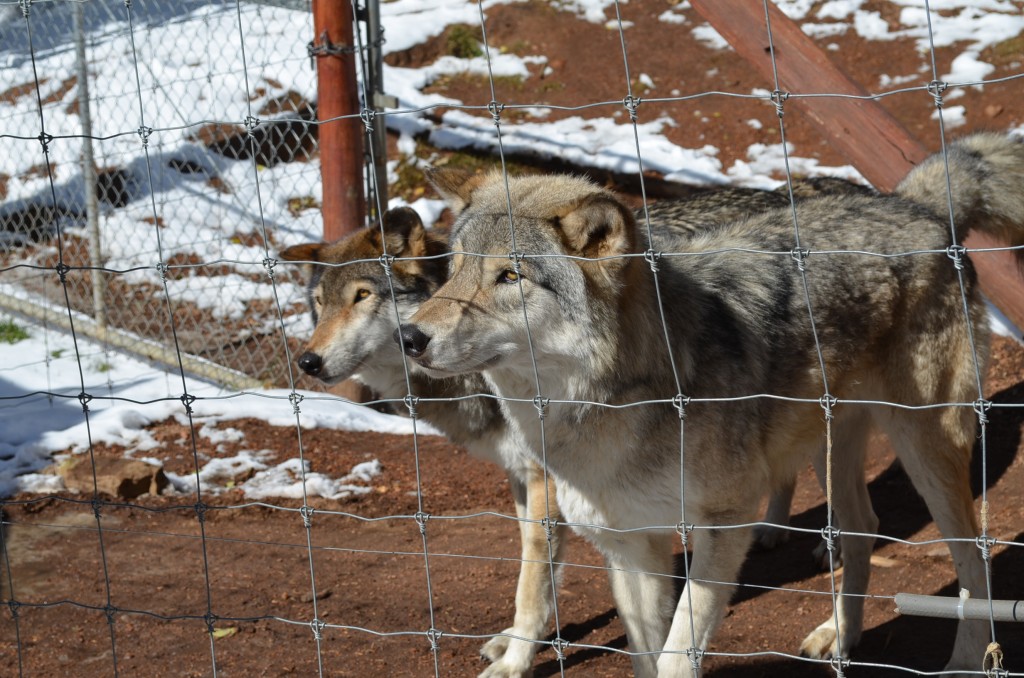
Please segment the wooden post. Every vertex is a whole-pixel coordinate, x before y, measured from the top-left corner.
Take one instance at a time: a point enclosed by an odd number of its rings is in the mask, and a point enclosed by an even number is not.
[[[356,55],[353,49],[353,18],[351,4],[346,0],[313,0],[314,38],[311,51],[316,63],[318,94],[317,110],[322,184],[323,239],[328,242],[336,240],[364,225],[365,209],[363,190],[363,124],[358,115],[361,109],[356,76]],[[332,119],[346,115],[357,116],[340,120]]]
[[[765,9],[762,3],[749,0],[691,0],[692,7],[720,33],[738,53],[753,65],[773,88],[777,71],[780,91],[791,93],[833,93],[863,96],[869,94],[833,63],[802,30],[772,3],[767,3],[772,38],[769,44]],[[869,181],[880,191],[890,192],[909,171],[929,154],[927,148],[874,100],[836,97],[792,98],[785,105],[806,114],[827,140]],[[1024,278],[1012,252],[972,253],[971,258],[977,271],[981,288],[991,301],[1019,328],[1024,329]],[[1000,246],[987,236],[971,232],[962,244],[969,248]],[[772,50],[776,56],[773,69]]]

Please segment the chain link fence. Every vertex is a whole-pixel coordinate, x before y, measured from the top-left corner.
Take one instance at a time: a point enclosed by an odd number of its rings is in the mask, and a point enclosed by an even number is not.
[[[4,307],[53,321],[60,316],[45,311],[66,304],[53,271],[59,262],[53,238],[59,229],[64,235],[62,263],[70,268],[67,305],[81,316],[82,326],[126,347],[156,358],[160,353],[144,339],[166,343],[172,335],[172,316],[153,310],[162,303],[162,277],[171,293],[177,344],[195,370],[227,383],[280,384],[287,373],[280,351],[268,350],[267,341],[280,345],[280,325],[264,260],[284,242],[319,238],[321,193],[316,126],[316,75],[306,47],[314,32],[309,8],[213,1],[121,2],[98,0],[90,2],[44,2],[1,5],[0,56],[4,73],[0,96],[0,256],[7,271],[3,280]],[[290,321],[306,323],[298,271],[279,271],[277,290]],[[163,362],[178,362],[171,349]]]

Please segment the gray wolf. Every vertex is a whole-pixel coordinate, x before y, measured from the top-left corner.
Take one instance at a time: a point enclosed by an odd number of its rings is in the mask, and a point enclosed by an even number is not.
[[[865,488],[863,462],[866,432],[875,425],[889,436],[901,462],[948,542],[961,588],[985,596],[985,571],[975,540],[978,532],[968,474],[980,388],[973,356],[984,365],[989,341],[985,312],[969,257],[955,247],[969,227],[986,230],[1015,245],[1024,244],[1024,145],[1003,136],[984,134],[965,138],[949,147],[949,197],[943,157],[934,155],[908,175],[892,195],[828,195],[684,236],[652,217],[653,246],[645,242],[647,229],[615,195],[579,177],[469,176],[454,170],[435,170],[430,178],[458,213],[450,235],[451,260],[448,281],[403,324],[397,337],[408,356],[439,377],[481,372],[537,463],[547,462],[565,518],[603,553],[638,676],[676,676],[695,672],[727,606],[749,543],[758,502],[767,488],[783,487],[820,447],[827,420],[831,422],[834,510],[842,529],[844,572],[836,613],[808,635],[800,650],[810,658],[846,657],[860,638],[873,539],[878,523]],[[984,621],[960,621],[948,670],[961,671],[977,666],[988,640]],[[671,543],[678,530],[694,546],[682,597],[673,605]]]
[[[413,363],[407,385],[405,360],[391,338],[398,325],[439,289],[447,277],[446,242],[436,234],[427,231],[414,210],[398,207],[385,213],[381,229],[363,229],[335,243],[307,243],[290,247],[280,253],[281,259],[307,264],[309,303],[316,327],[297,363],[304,372],[329,384],[353,377],[385,398],[400,403],[409,391],[419,397],[417,414],[477,457],[497,463],[506,469],[519,517],[522,541],[522,565],[516,597],[515,624],[487,643],[480,652],[493,663],[483,676],[527,676],[553,609],[547,535],[543,521],[546,515],[552,526],[550,555],[555,563],[561,562],[564,531],[553,486],[508,425],[494,398],[470,396],[491,395],[483,378],[476,373],[433,379]],[[710,187],[684,199],[661,201],[649,209],[660,222],[671,224],[676,237],[690,237],[719,224],[789,204],[789,199],[780,193],[740,188]],[[799,183],[801,195],[859,190],[844,182]],[[779,502],[774,522],[788,521],[789,501]],[[385,250],[390,258],[390,277],[380,261]],[[398,404],[399,413],[408,413],[405,404]],[[459,398],[450,402],[431,401],[440,398]]]

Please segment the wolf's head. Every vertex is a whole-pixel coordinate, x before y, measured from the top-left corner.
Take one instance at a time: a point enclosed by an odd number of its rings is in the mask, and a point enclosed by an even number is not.
[[[636,227],[632,212],[607,191],[582,178],[570,176],[503,177],[500,173],[474,177],[456,170],[435,170],[428,176],[458,214],[450,236],[451,261],[448,282],[395,333],[406,353],[426,368],[442,375],[478,371],[498,366],[529,368],[532,364],[529,348],[556,362],[562,359],[600,371],[607,347],[601,345],[611,333],[608,326],[617,322],[618,291],[624,283],[628,259],[621,256],[635,252]]]
[[[398,325],[398,317],[406,318],[443,283],[446,265],[442,257],[444,244],[430,238],[417,214],[409,208],[396,208],[385,213],[382,227],[363,229],[335,243],[309,243],[289,247],[280,253],[281,259],[308,264],[308,295],[316,329],[297,363],[301,369],[327,383],[334,383],[355,376],[367,366],[384,366],[394,363],[401,367],[402,357],[393,344],[392,335]]]

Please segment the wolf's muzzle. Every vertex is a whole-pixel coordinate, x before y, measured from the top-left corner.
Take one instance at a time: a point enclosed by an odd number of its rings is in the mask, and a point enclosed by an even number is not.
[[[431,338],[425,334],[415,325],[410,325],[402,324],[394,333],[394,340],[402,346],[406,355],[413,358],[418,358],[424,353]]]
[[[300,368],[306,373],[311,376],[317,376],[322,371],[323,365],[322,357],[316,353],[311,351],[307,351],[298,358],[297,363]]]

